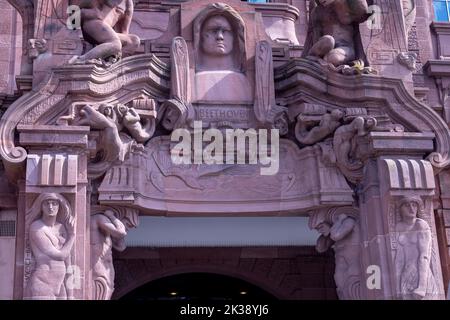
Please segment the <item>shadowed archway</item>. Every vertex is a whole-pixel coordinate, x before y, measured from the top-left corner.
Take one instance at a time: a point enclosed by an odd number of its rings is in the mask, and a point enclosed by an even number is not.
[[[177,300],[194,301],[199,300],[203,301],[207,300],[212,301],[223,301],[240,299],[241,300],[278,300],[273,295],[258,287],[243,280],[234,277],[210,273],[189,273],[179,274],[161,278],[147,283],[133,290],[121,298],[121,300],[149,301],[160,300]]]

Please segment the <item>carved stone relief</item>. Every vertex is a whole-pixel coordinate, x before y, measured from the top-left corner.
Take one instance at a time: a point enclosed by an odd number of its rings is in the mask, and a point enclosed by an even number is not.
[[[417,54],[418,53],[408,52],[403,52],[398,54],[398,61],[407,68],[412,71],[416,70]]]
[[[3,143],[0,148],[8,170],[15,165],[17,178],[20,166],[26,160],[27,191],[57,186],[72,191],[86,183],[93,205],[90,213],[92,288],[88,288],[94,299],[109,299],[114,289],[114,269],[112,263],[112,249],[123,250],[127,229],[137,226],[139,211],[121,205],[137,207],[143,214],[190,215],[300,215],[312,210],[310,226],[321,233],[317,246],[319,252],[333,247],[336,258],[335,279],[340,299],[365,298],[361,282],[361,247],[364,243],[361,218],[369,213],[351,207],[359,201],[355,193],[361,185],[367,158],[386,151],[386,144],[397,154],[403,152],[391,146],[397,141],[418,142],[420,146],[408,149],[420,160],[431,152],[430,160],[439,170],[449,164],[450,140],[447,127],[435,112],[410,96],[401,81],[362,74],[372,72],[365,63],[358,26],[369,17],[366,1],[334,0],[312,0],[311,25],[304,59],[293,59],[274,71],[272,43],[249,26],[249,5],[236,3],[236,10],[227,4],[215,3],[195,8],[194,3],[184,3],[179,7],[190,6],[189,35],[172,39],[170,74],[168,65],[151,55],[134,56],[113,65],[124,53],[132,54],[140,40],[128,32],[134,3],[130,0],[101,5],[101,1],[82,1],[84,37],[95,47],[84,55],[75,57],[70,65],[55,69],[51,81],[10,108],[0,126]],[[74,250],[74,221],[69,202],[61,195],[45,194],[38,197],[27,215],[27,237],[25,282],[29,298],[63,299],[73,297],[64,275]],[[261,165],[207,164],[174,164],[171,158],[172,143],[167,133],[179,128],[192,128],[192,120],[202,120],[207,128],[277,128],[286,138],[280,140],[279,172],[271,176],[260,175]],[[433,283],[437,281],[431,231],[432,223],[420,218],[420,202],[406,197],[394,211],[395,222],[386,233],[394,233],[393,248],[399,298],[426,298],[436,292]],[[85,130],[85,145],[79,141],[69,141],[91,156],[88,168],[89,180],[75,169],[81,162],[68,153],[47,153],[28,156],[23,142],[25,134],[31,135],[34,126],[55,127],[61,125],[61,136],[72,130]],[[431,164],[427,163],[427,176],[422,178],[419,160],[407,159],[388,177],[399,180],[396,192],[414,184],[416,189],[433,180]],[[36,61],[55,51],[72,52],[71,45],[59,40],[46,50],[46,39],[35,36],[30,42],[31,56]],[[410,55],[400,54],[397,61],[413,69],[414,61]],[[369,153],[368,144],[379,138],[378,149]],[[52,274],[40,267],[49,261]],[[410,168],[417,170],[407,178],[402,176]],[[15,132],[20,135],[22,146],[16,145]],[[45,253],[46,247],[54,251],[54,256]],[[313,60],[328,67],[319,69]]]
[[[73,298],[72,293],[73,286],[67,282],[68,269],[71,265],[72,257],[71,255],[75,239],[75,219],[70,205],[66,199],[60,194],[54,194],[44,193],[39,195],[28,212],[26,218],[26,230],[28,230],[28,235],[26,239],[25,259],[26,263],[25,278],[25,284],[26,290],[24,296],[31,299],[46,299],[44,300],[56,299],[61,300]]]
[[[115,161],[124,161],[126,156],[131,152],[138,151],[143,151],[143,144],[152,138],[156,128],[156,120],[157,116],[155,100],[144,98],[133,100],[130,107],[122,104],[113,105],[109,104],[102,104],[98,106],[82,105],[74,106],[70,116],[64,116],[59,119],[60,124],[66,122],[71,125],[84,126],[88,126],[97,131],[98,135],[96,152],[93,161],[88,168],[91,177],[102,175]]]
[[[112,249],[123,251],[125,247],[124,239],[126,235],[126,229],[124,224],[116,217],[112,211],[107,210],[103,213],[99,213],[91,215],[91,260],[93,273],[92,276],[94,284],[94,300],[109,300],[114,290],[114,270],[112,254]]]
[[[196,18],[193,24],[195,58],[196,64],[195,69],[196,71],[194,79],[194,101],[229,101],[229,100],[248,102],[252,101],[252,91],[248,79],[245,74],[246,66],[245,23],[239,13],[229,5],[222,3],[214,3],[206,7]]]
[[[152,139],[145,147],[145,153],[133,155],[122,164],[109,169],[99,189],[99,202],[109,206],[117,199],[126,199],[150,210],[164,211],[169,214],[183,212],[184,208],[180,201],[195,201],[195,213],[207,212],[228,213],[239,207],[241,212],[275,211],[281,214],[287,214],[294,210],[303,210],[316,203],[333,203],[347,205],[353,203],[352,192],[345,179],[338,171],[335,165],[326,165],[322,163],[322,150],[318,145],[299,150],[292,141],[281,139],[280,144],[280,156],[279,171],[274,175],[260,175],[261,165],[241,164],[174,164],[171,160],[171,146],[170,137],[164,136]],[[264,199],[264,203],[260,203],[258,199]],[[310,181],[306,185],[303,181]],[[212,200],[215,205],[211,207]]]
[[[96,205],[91,208],[90,232],[91,236],[91,241],[90,245],[91,251],[92,279],[93,283],[92,288],[92,297],[96,300],[109,300],[114,292],[114,288],[115,272],[113,263],[112,250],[122,251],[126,249],[125,238],[129,229],[138,227],[139,221],[139,212],[135,209],[124,207],[114,207],[100,206]]]
[[[326,209],[314,212],[310,216],[309,225],[311,229],[315,229],[321,234],[317,241],[316,248],[318,252],[325,252],[332,247],[335,253],[336,265],[334,278],[336,283],[338,296],[342,300],[353,300],[362,298],[361,289],[361,267],[360,263],[361,255],[361,238],[359,222],[359,215],[356,209],[351,207],[343,207],[339,208]]]
[[[432,263],[435,263],[435,255],[437,254],[433,245],[431,229],[427,221],[421,218],[424,213],[424,205],[420,197],[410,196],[403,196],[397,203],[394,250],[395,254],[394,260],[397,279],[396,281],[398,298],[418,300],[432,298],[439,293],[435,276],[432,269]]]
[[[75,64],[99,61],[100,64],[109,64],[117,62],[123,55],[131,55],[137,50],[140,44],[140,40],[138,36],[129,33],[132,18],[134,11],[134,5],[133,0],[111,1],[106,2],[97,0],[93,1],[89,0],[83,0],[80,2],[81,14],[81,26],[84,38],[95,47],[81,56],[74,56],[68,63]]]
[[[408,35],[412,28],[414,24],[416,19],[417,9],[416,0],[402,0],[402,5],[405,22],[405,26],[406,36]]]
[[[296,119],[295,136],[298,142],[303,146],[313,145],[324,141],[329,138],[332,139],[333,151],[334,154],[330,157],[347,179],[353,183],[357,183],[362,177],[363,162],[359,160],[363,152],[360,147],[361,141],[367,134],[377,126],[377,120],[372,117],[368,117],[366,109],[354,110],[349,108],[344,111],[337,108],[328,111],[326,106],[321,105],[304,103],[298,108],[291,112],[290,116]]]
[[[322,60],[334,67],[336,71],[343,72],[347,74],[360,73],[373,73],[372,69],[365,67],[366,60],[360,37],[358,25],[366,21],[370,16],[368,4],[366,0],[351,1],[345,0],[319,0],[315,1],[310,1],[310,17],[307,37],[303,56],[315,60]]]
[[[369,118],[357,117],[349,124],[341,126],[336,131],[333,140],[333,144],[338,166],[341,171],[349,181],[355,183],[363,177],[363,171],[364,163],[358,159],[358,146],[357,139],[366,136],[377,124],[377,120],[374,118]]]

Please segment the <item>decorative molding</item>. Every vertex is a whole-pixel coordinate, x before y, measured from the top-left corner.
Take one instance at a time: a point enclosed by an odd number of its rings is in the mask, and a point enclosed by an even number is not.
[[[295,98],[295,94],[301,89],[302,99],[310,99],[326,105],[333,105],[345,108],[349,102],[360,101],[371,104],[371,108],[387,114],[391,120],[403,126],[408,132],[419,132],[427,134],[432,130],[435,134],[436,146],[434,152],[427,156],[434,168],[436,173],[450,165],[450,132],[446,123],[433,109],[419,101],[409,93],[402,81],[398,79],[366,75],[345,76],[329,72],[318,64],[313,64],[309,61],[304,59],[296,59],[276,69],[275,73],[276,89],[278,97],[289,96],[289,101],[300,98]]]
[[[120,103],[124,100],[128,101],[141,96],[145,92],[156,98],[167,98],[169,91],[169,74],[167,66],[150,53],[126,58],[109,68],[105,69],[90,65],[65,66],[53,69],[53,73],[48,81],[35,90],[24,95],[8,108],[0,122],[0,137],[3,142],[0,147],[0,154],[4,161],[6,171],[20,171],[27,156],[26,150],[15,144],[14,136],[17,125],[52,124],[57,120],[56,115],[66,115],[71,105],[77,102],[70,100],[75,96],[89,97],[94,101],[100,101],[107,98],[112,103]]]

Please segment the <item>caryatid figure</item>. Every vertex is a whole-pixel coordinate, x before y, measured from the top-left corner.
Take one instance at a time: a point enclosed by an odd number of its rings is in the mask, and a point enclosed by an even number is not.
[[[91,262],[93,266],[94,296],[94,300],[109,300],[114,292],[114,280],[115,276],[112,253],[112,249],[120,251],[125,250],[125,237],[127,233],[125,225],[116,217],[112,211],[107,210],[103,213],[95,214],[91,216]]]

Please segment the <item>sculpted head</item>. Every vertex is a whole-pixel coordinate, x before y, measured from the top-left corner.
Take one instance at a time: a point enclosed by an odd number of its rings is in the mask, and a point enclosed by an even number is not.
[[[218,56],[225,56],[231,54],[233,50],[234,42],[234,38],[232,26],[226,17],[220,15],[216,15],[211,17],[207,19],[203,25],[201,32],[201,49],[205,55]]]
[[[418,217],[422,214],[424,210],[423,203],[421,199],[417,197],[407,197],[405,196],[400,200],[398,205],[399,209],[399,213],[402,219],[402,220],[407,219],[413,219]]]
[[[43,218],[56,218],[56,222],[57,221],[65,225],[68,221],[72,221],[74,219],[69,203],[65,197],[60,194],[54,193],[43,193],[38,196],[29,210],[26,217],[26,224],[30,225],[32,223],[38,219]]]
[[[58,199],[52,199],[51,198],[44,200],[42,203],[42,212],[43,216],[52,217],[56,217],[59,211],[59,208],[60,204]]]
[[[245,25],[244,21],[237,11],[228,5],[223,3],[214,3],[207,6],[195,19],[193,23],[194,42],[194,46],[196,57],[196,64],[197,70],[208,70],[207,63],[222,63],[218,60],[226,60],[231,62],[228,64],[224,64],[225,69],[231,69],[245,73],[246,56],[245,39]]]

